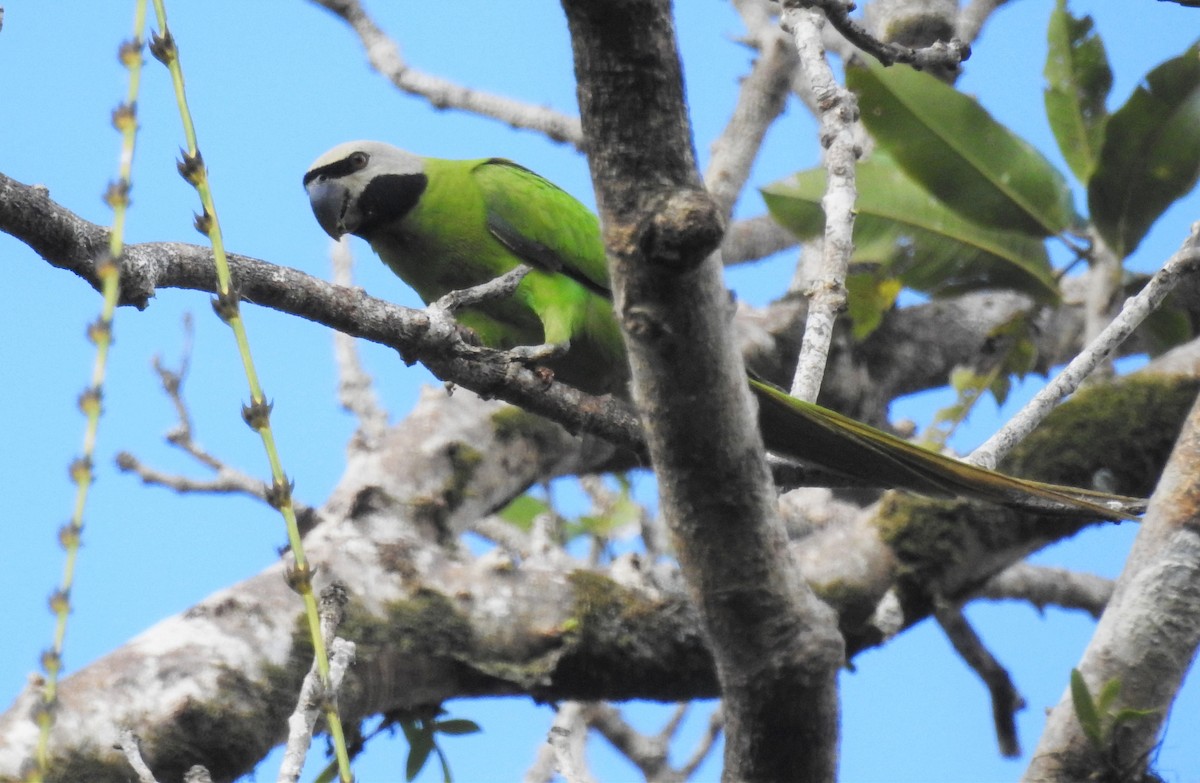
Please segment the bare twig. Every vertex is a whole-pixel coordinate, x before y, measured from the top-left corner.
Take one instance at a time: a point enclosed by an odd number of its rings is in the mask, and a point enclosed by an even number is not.
[[[587,727],[581,716],[582,706],[580,702],[570,701],[562,704],[558,709],[555,721],[549,732],[548,742],[554,751],[558,771],[568,783],[594,783],[594,780],[586,768],[585,754]]]
[[[718,706],[710,715],[706,730],[697,743],[690,757],[679,769],[683,780],[690,779],[697,769],[708,757],[712,752],[724,728],[724,712],[722,707]]]
[[[130,728],[122,728],[119,733],[119,745],[128,762],[138,776],[139,783],[157,783],[152,772],[141,756],[139,739]]]
[[[934,616],[960,656],[983,679],[991,697],[994,723],[1001,754],[1010,759],[1020,755],[1019,741],[1016,730],[1015,713],[1026,706],[1024,700],[1017,691],[1008,673],[988,650],[962,613],[960,606],[951,604],[940,598],[935,601]]]
[[[907,64],[918,70],[929,68],[945,68],[954,73],[970,55],[970,46],[957,39],[946,42],[939,41],[929,46],[917,49],[893,43],[884,42],[874,37],[848,15],[855,3],[844,0],[787,0],[784,4],[786,14],[791,11],[809,8],[821,10],[836,30],[858,48],[874,57],[886,67],[899,62]]]
[[[713,144],[709,165],[704,177],[706,186],[717,202],[727,221],[744,186],[768,129],[784,109],[797,63],[794,51],[781,31],[766,19],[759,28],[749,31],[760,54],[754,63],[750,74],[742,81],[736,106],[723,131]]]
[[[1111,597],[1114,585],[1113,580],[1095,575],[1071,571],[1067,569],[1037,566],[1020,561],[988,580],[976,594],[977,597],[995,600],[1010,599],[1028,601],[1040,610],[1050,605],[1087,611],[1096,619],[1100,616]]]
[[[529,266],[522,264],[502,275],[479,285],[468,288],[451,291],[429,305],[429,309],[440,311],[450,316],[464,308],[512,296],[520,283],[531,270]]]
[[[337,694],[347,668],[354,662],[355,644],[333,636],[343,619],[348,596],[346,587],[337,581],[322,590],[319,606],[321,633],[330,651],[330,672],[328,689],[323,684],[315,662],[303,682],[295,710],[288,720],[288,737],[285,747],[285,753],[277,779],[281,783],[293,783],[299,779],[317,720],[327,705],[336,702]]]
[[[454,108],[498,120],[516,128],[522,128],[541,133],[553,141],[566,142],[580,149],[582,142],[582,134],[579,119],[547,108],[468,88],[445,79],[410,68],[405,62],[397,44],[380,29],[357,0],[312,0],[346,22],[358,36],[364,48],[371,67],[387,78],[401,91],[427,99],[436,109]]]
[[[588,725],[596,730],[643,774],[648,783],[680,783],[688,779],[711,752],[721,732],[723,720],[720,708],[716,708],[710,716],[707,729],[686,763],[678,769],[671,767],[669,760],[671,742],[675,739],[689,708],[689,703],[680,703],[660,731],[651,735],[641,734],[626,722],[618,709],[607,703],[597,702],[584,705],[583,716]]]
[[[681,717],[681,709],[687,705],[680,705],[663,731],[653,735],[645,735],[637,731],[625,721],[618,709],[607,703],[597,702],[585,705],[582,715],[587,724],[598,731],[608,742],[641,771],[646,780],[650,783],[683,780],[670,769],[668,761],[669,743]]]
[[[265,499],[266,488],[262,481],[229,467],[219,463],[217,467],[218,475],[211,479],[198,479],[163,472],[144,464],[133,455],[127,452],[122,452],[117,455],[117,465],[122,471],[135,473],[145,484],[163,487],[181,493],[241,493],[260,499]]]
[[[721,246],[722,263],[728,266],[760,260],[781,251],[795,247],[798,243],[796,237],[780,226],[768,214],[757,217],[733,222],[728,227]]]
[[[388,417],[375,392],[372,379],[360,362],[354,338],[339,331],[334,331],[334,352],[337,369],[339,399],[343,408],[354,415],[358,422],[354,445],[370,449],[377,448],[386,430]],[[349,287],[353,284],[352,273],[353,262],[348,238],[331,244],[331,259],[333,270],[333,280],[336,284]]]
[[[177,413],[179,421],[166,435],[167,442],[180,449],[216,474],[212,479],[197,479],[163,472],[144,464],[130,452],[120,452],[115,459],[119,470],[135,473],[145,484],[164,487],[179,493],[241,493],[261,500],[268,501],[269,486],[257,478],[231,467],[199,445],[195,440],[189,408],[183,396],[183,386],[190,360],[191,341],[190,318],[185,323],[185,348],[178,371],[171,370],[164,365],[160,357],[155,357],[153,364],[163,388]],[[314,523],[315,508],[294,501],[295,510],[303,528],[307,529]]]
[[[784,11],[783,24],[791,32],[803,71],[808,78],[818,99],[821,126],[820,139],[825,150],[826,190],[821,202],[826,218],[820,270],[812,286],[810,303],[799,360],[792,383],[791,393],[802,400],[815,401],[821,385],[837,315],[845,306],[847,299],[845,284],[846,271],[853,249],[854,206],[856,201],[855,166],[861,151],[855,140],[854,125],[858,118],[857,98],[838,83],[827,61],[821,41],[821,17],[813,11],[789,4]]]
[[[1079,384],[1125,340],[1149,314],[1155,310],[1183,277],[1196,273],[1200,266],[1200,221],[1192,225],[1189,237],[1139,293],[1127,300],[1116,318],[1015,416],[1010,421],[970,455],[966,461],[991,469],[1017,443],[1027,436],[1063,398],[1078,388]]]

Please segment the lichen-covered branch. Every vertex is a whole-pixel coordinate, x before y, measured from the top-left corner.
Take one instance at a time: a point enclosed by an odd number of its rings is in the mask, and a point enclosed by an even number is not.
[[[1101,718],[1101,736],[1089,736],[1081,724],[1068,692],[1052,710],[1024,781],[1083,780],[1087,779],[1140,780],[1186,673],[1190,669],[1200,643],[1200,471],[1200,404],[1195,404],[1189,414],[1106,609],[1078,667],[1093,697],[1115,679],[1119,685],[1117,700]],[[1121,710],[1136,710],[1117,725],[1115,721]]]
[[[820,122],[820,138],[824,151],[823,162],[826,174],[826,189],[822,198],[825,226],[818,269],[810,286],[810,300],[797,367],[791,383],[791,395],[815,403],[822,382],[836,319],[847,303],[846,276],[853,249],[853,232],[857,194],[855,169],[861,150],[855,138],[858,110],[857,97],[836,81],[821,42],[821,17],[812,10],[787,5],[782,22],[791,33],[802,69],[816,96]]]

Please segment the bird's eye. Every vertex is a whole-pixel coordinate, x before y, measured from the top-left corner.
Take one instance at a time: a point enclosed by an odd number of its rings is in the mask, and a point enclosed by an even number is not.
[[[349,161],[354,170],[360,170],[366,167],[370,156],[366,152],[358,151],[351,154]]]

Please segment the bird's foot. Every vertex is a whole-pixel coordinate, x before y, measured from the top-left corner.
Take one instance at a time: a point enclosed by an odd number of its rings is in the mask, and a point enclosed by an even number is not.
[[[527,346],[517,346],[508,350],[508,355],[513,361],[532,366],[560,358],[566,354],[570,347],[570,340],[561,342]]]

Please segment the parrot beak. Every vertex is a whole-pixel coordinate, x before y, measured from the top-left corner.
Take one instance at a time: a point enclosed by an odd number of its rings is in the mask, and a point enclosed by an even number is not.
[[[357,221],[351,221],[347,221],[347,209],[350,198],[349,191],[340,183],[328,180],[316,179],[306,185],[311,207],[320,226],[334,240],[340,239],[344,234],[352,232],[357,226]],[[348,222],[354,222],[356,225],[348,225]]]

